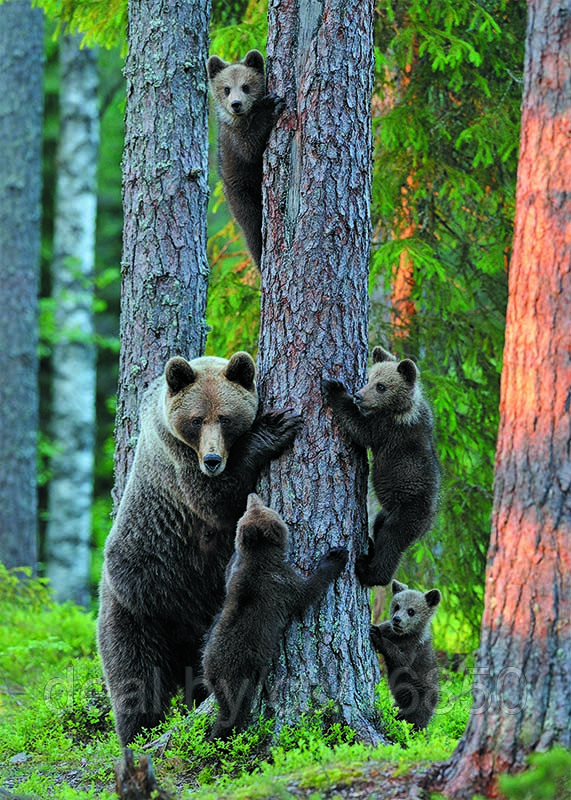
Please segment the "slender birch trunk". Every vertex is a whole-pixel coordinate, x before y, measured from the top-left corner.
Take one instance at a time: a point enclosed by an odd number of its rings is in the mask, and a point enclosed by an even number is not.
[[[94,465],[96,390],[96,353],[93,307],[98,147],[99,143],[98,80],[96,51],[80,47],[81,37],[64,36],[60,43],[60,129],[57,157],[57,175],[53,262],[52,267],[52,295],[56,303],[55,318],[56,339],[52,352],[52,401],[51,432],[56,451],[51,461],[52,476],[49,484],[47,538],[47,572],[57,599],[87,604],[89,597],[89,574]]]

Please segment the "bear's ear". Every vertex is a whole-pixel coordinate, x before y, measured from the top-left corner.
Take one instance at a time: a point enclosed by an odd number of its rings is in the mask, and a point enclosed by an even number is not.
[[[242,63],[246,66],[255,70],[263,74],[264,72],[264,59],[261,53],[257,50],[250,50],[246,55]]]
[[[424,597],[429,607],[436,607],[439,603],[441,599],[441,594],[439,590],[434,589],[425,593]]]
[[[392,585],[392,589],[393,595],[398,593],[407,589],[409,587],[405,584],[401,583],[397,580],[393,580]]]
[[[256,493],[249,493],[247,500],[247,509],[248,511],[254,508],[258,508],[263,507],[263,503],[259,497]]]
[[[253,360],[249,354],[245,352],[238,352],[232,356],[225,371],[225,375],[226,379],[232,382],[237,383],[249,391],[253,391],[254,387],[255,373],[255,365]]]
[[[167,363],[165,369],[165,376],[170,393],[174,395],[195,382],[197,375],[187,360],[181,357],[173,357]]]
[[[417,377],[418,371],[413,361],[409,359],[405,359],[398,364],[397,371],[401,374],[405,381],[412,385],[415,383]]]
[[[380,346],[376,346],[373,350],[372,357],[374,363],[379,363],[387,361],[395,361],[396,359],[392,354]]]
[[[212,79],[220,72],[228,66],[228,63],[223,60],[217,56],[211,56],[207,62],[207,70],[209,78]]]

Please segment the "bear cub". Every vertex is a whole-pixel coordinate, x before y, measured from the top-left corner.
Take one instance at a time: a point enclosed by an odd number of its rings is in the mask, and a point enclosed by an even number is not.
[[[434,713],[438,700],[438,671],[431,640],[431,620],[442,597],[437,588],[426,592],[411,590],[404,584],[394,580],[392,584],[393,597],[390,609],[390,619],[377,626],[371,626],[370,633],[372,643],[376,651],[383,655],[386,665],[390,689],[399,709],[398,719],[412,723],[416,731],[426,728]]]
[[[300,417],[277,411],[260,413],[253,360],[246,352],[235,353],[229,360],[210,356],[187,360],[181,357],[170,358],[161,377],[152,382],[142,399],[140,433],[130,474],[105,549],[105,559],[101,582],[98,642],[108,691],[111,697],[118,736],[124,747],[143,729],[158,725],[174,694],[184,686],[187,704],[206,698],[201,669],[204,638],[224,600],[226,567],[233,553],[237,522],[245,510],[249,493],[253,491],[261,469],[291,445],[302,422]]]
[[[246,726],[255,696],[264,683],[285,628],[294,615],[300,615],[324,596],[330,584],[338,578],[346,565],[348,554],[344,548],[334,548],[321,558],[314,573],[308,577],[301,577],[285,559],[288,545],[288,529],[278,513],[264,505],[256,494],[249,494],[246,511],[238,523],[234,554],[228,566],[225,603],[213,626],[206,643],[203,660],[203,671],[208,688],[214,692],[219,708],[212,737],[226,739],[233,730],[240,730]]]
[[[428,531],[435,517],[440,479],[440,471],[433,440],[433,418],[431,410],[423,395],[417,367],[411,359],[398,360],[383,348],[375,347],[367,384],[352,397],[340,381],[324,380],[322,386],[325,401],[339,425],[358,445],[372,450],[372,485],[381,507],[374,522],[372,539],[369,543],[368,553],[357,560],[356,571],[363,585],[388,585],[397,569],[402,555],[409,546]]]
[[[234,218],[243,230],[248,248],[256,265],[260,270],[262,251],[262,197],[263,155],[272,128],[285,108],[285,101],[273,93],[266,94],[265,66],[263,57],[258,50],[250,50],[241,62],[228,64],[217,56],[211,56],[207,63],[209,84],[219,125],[218,138],[218,161],[225,195]]]

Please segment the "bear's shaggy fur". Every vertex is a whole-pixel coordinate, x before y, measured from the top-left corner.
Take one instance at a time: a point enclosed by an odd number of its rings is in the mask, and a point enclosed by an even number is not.
[[[436,589],[425,592],[411,590],[404,584],[392,581],[393,598],[390,609],[390,620],[370,629],[371,640],[375,650],[384,656],[391,692],[399,708],[398,718],[413,724],[416,730],[426,728],[434,713],[439,698],[438,681],[438,671],[431,640],[431,620],[441,599],[441,593]]]
[[[299,575],[285,560],[288,543],[288,529],[278,513],[264,505],[256,494],[250,494],[246,512],[238,523],[235,554],[228,568],[226,599],[221,613],[212,629],[205,648],[203,663],[205,680],[217,699],[219,710],[212,736],[225,739],[233,730],[241,730],[247,723],[255,695],[264,683],[285,628],[294,615],[299,615],[322,598],[328,587],[342,573],[349,554],[342,548],[332,549],[322,557],[314,573],[306,578]]]
[[[285,108],[285,101],[273,93],[266,94],[266,86],[263,55],[256,50],[250,50],[241,62],[229,64],[216,56],[211,56],[207,63],[210,89],[218,121],[218,159],[225,195],[233,215],[244,232],[248,248],[257,267],[260,268],[262,253],[262,196],[263,156],[272,127]]]
[[[340,381],[323,380],[324,402],[331,408],[335,420],[358,445],[372,450],[372,486],[382,507],[375,520],[368,553],[357,560],[356,571],[363,585],[387,585],[391,580],[406,549],[429,530],[436,512],[440,478],[440,472],[433,440],[433,419],[431,410],[422,393],[417,369],[413,361],[406,359],[399,362],[380,346],[373,349],[373,366],[370,371],[367,384],[352,397]]]
[[[254,362],[247,353],[237,353],[228,360],[208,356],[190,361],[177,357],[168,361],[163,376],[151,383],[142,401],[140,434],[130,475],[107,543],[101,585],[98,642],[120,742],[127,745],[142,729],[156,726],[178,688],[185,686],[187,703],[205,698],[201,669],[203,639],[224,600],[225,569],[232,554],[237,521],[244,512],[249,492],[253,491],[261,467],[291,446],[302,419],[282,411],[259,414]]]

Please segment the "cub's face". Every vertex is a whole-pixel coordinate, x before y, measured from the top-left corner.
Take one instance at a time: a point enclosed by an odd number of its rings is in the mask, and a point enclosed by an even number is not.
[[[393,580],[393,597],[390,608],[390,621],[394,633],[398,635],[404,635],[420,631],[427,627],[435,612],[441,598],[441,594],[436,588],[425,593],[420,591],[408,589],[405,585]]]
[[[258,51],[250,51],[242,62],[228,64],[216,56],[212,56],[208,62],[208,69],[210,89],[213,95],[216,111],[220,119],[228,124],[232,124],[241,118],[248,116],[254,103],[265,95],[265,86],[264,63],[263,58]]]
[[[379,413],[400,416],[409,414],[414,408],[419,389],[417,378],[417,369],[414,363],[409,359],[398,362],[393,356],[377,346],[373,352],[373,365],[369,372],[368,381],[366,385],[355,394],[355,401],[364,416]]]
[[[255,385],[255,368],[253,360],[247,353],[237,353],[229,360],[212,357],[199,358],[189,362],[179,357],[170,359],[165,368],[166,391],[165,396],[165,413],[167,426],[172,434],[196,452],[200,469],[207,477],[216,477],[224,471],[232,445],[238,437],[250,429],[256,416],[258,401]]]
[[[243,554],[247,552],[257,551],[265,546],[278,549],[285,554],[288,544],[289,536],[287,527],[278,513],[272,509],[264,505],[258,496],[252,493],[248,497],[247,509],[238,523],[236,539],[236,549]]]

